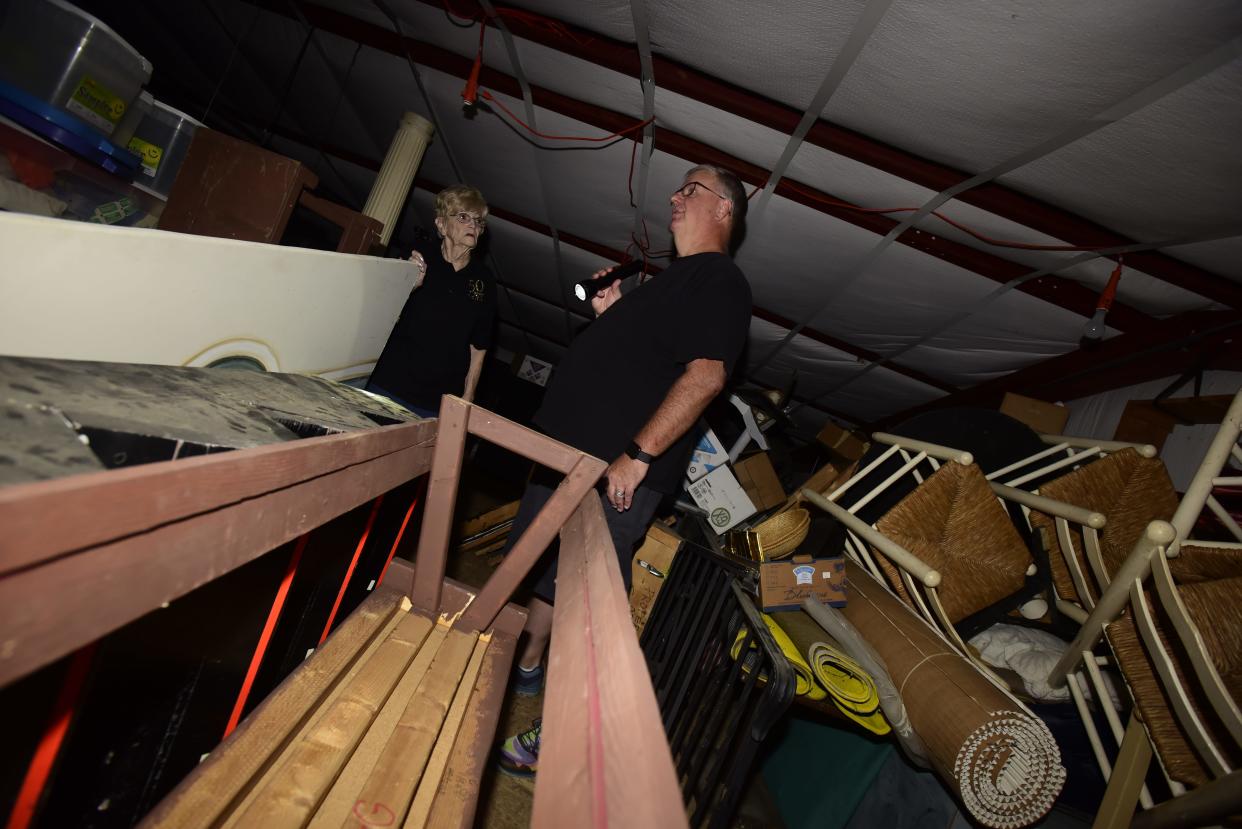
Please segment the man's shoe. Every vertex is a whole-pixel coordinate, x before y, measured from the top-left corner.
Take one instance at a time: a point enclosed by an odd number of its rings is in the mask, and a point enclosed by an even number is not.
[[[514,672],[512,683],[514,693],[520,696],[536,696],[542,691],[544,683],[544,669],[541,665],[529,670],[523,668],[519,665]]]
[[[541,718],[533,721],[532,728],[504,740],[499,749],[499,762],[501,770],[508,774],[519,777],[533,777],[537,770],[541,733]]]

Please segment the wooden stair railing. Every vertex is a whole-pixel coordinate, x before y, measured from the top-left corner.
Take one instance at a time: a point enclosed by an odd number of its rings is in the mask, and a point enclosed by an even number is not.
[[[430,470],[431,477],[416,566],[393,560],[384,582],[142,821],[144,826],[470,826],[481,779],[491,757],[499,711],[526,613],[507,602],[515,587],[563,525],[559,590],[549,665],[544,750],[535,797],[534,826],[686,826],[686,820],[651,685],[627,611],[625,595],[598,496],[591,491],[605,463],[452,397],[445,398],[439,419],[0,489],[0,624],[6,643],[0,654],[0,687],[92,642],[107,633]],[[478,594],[443,577],[466,435],[475,434],[566,474],[564,483]]]

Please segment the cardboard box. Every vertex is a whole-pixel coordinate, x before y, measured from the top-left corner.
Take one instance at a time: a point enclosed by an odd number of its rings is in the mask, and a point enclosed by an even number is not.
[[[767,453],[761,452],[739,460],[732,466],[735,476],[758,511],[763,511],[784,503],[786,496]]]
[[[728,466],[720,466],[695,482],[689,485],[688,490],[695,503],[707,513],[709,523],[719,536],[757,512],[755,507],[732,473]]]
[[[809,556],[795,556],[787,560],[759,563],[759,597],[761,608],[764,612],[798,609],[806,598],[814,597],[829,605],[838,607],[846,605],[844,559],[840,557],[814,559]]]
[[[641,634],[659,592],[665,582],[673,561],[683,542],[677,534],[663,524],[656,522],[651,525],[643,543],[635,553],[632,560],[632,587],[630,593],[631,616],[637,633]]]
[[[817,436],[817,440],[834,454],[848,461],[855,461],[862,457],[868,445],[866,441],[858,437],[853,433],[829,421],[824,426]]]
[[[800,499],[801,490],[807,488],[826,496],[848,481],[856,469],[857,463],[836,462],[824,465],[807,479],[797,490],[794,495]]]
[[[1043,401],[1011,393],[1005,393],[999,411],[1027,425],[1038,433],[1058,435],[1062,434],[1070,414],[1068,408]]]
[[[692,455],[686,471],[687,476],[691,482],[697,481],[715,469],[728,463],[729,459],[727,451],[711,429],[707,427],[700,435]]]

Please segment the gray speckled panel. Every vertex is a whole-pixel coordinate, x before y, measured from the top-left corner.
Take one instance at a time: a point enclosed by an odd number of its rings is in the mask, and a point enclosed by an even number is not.
[[[215,369],[50,360],[0,356],[0,411],[4,416],[0,437],[0,467],[0,484],[65,476],[103,467],[74,429],[101,429],[223,448],[246,448],[305,436],[373,428],[382,423],[418,420],[416,416],[397,405],[349,386],[310,376]]]
[[[104,467],[63,416],[51,408],[0,402],[0,486],[23,481],[50,479],[76,473],[100,470]]]

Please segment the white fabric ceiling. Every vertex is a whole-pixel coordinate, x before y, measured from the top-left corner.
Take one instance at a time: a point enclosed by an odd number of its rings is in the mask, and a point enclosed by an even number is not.
[[[514,25],[516,66],[496,25],[487,28],[484,67],[572,100],[533,107],[540,131],[596,137],[601,108],[636,122],[644,113],[640,80],[591,58],[593,51],[638,55],[638,43],[748,100],[805,110],[829,76],[839,81],[819,116],[873,144],[972,175],[988,172],[999,184],[1139,243],[1167,245],[1162,252],[1197,268],[1225,297],[1242,283],[1242,4],[1140,0],[1124,3],[883,0],[769,5],[735,0],[527,0],[499,18]],[[202,0],[154,11],[123,11],[101,2],[93,9],[156,63],[155,87],[177,107],[311,164],[328,195],[359,208],[402,112],[413,111],[437,121],[438,129],[418,175],[444,185],[460,178],[481,187],[494,209],[489,252],[506,293],[499,345],[555,362],[588,312],[569,296],[568,285],[611,261],[603,253],[627,249],[637,213],[646,219],[652,249],[668,249],[667,197],[703,152],[731,155],[751,189],[761,185],[791,143],[788,129],[745,118],[657,72],[653,93],[657,132],[649,165],[636,164],[632,186],[648,195],[636,212],[626,192],[632,141],[592,144],[535,140],[492,106],[467,114],[460,105],[464,71],[478,47],[479,28],[446,12],[478,9],[472,2],[321,0],[336,16],[320,17],[311,2]],[[890,213],[887,224],[852,213],[831,215],[817,205],[824,196],[867,207],[920,207],[937,197],[937,189],[805,140],[779,175],[820,195],[754,197],[748,234],[738,256],[756,299],[746,380],[779,387],[798,374],[799,420],[811,426],[829,415],[865,424],[1080,348],[1084,315],[1018,289],[1010,280],[1037,272],[1084,296],[1101,291],[1116,263],[1081,252],[1026,250],[988,244],[927,214],[913,223],[920,235],[885,240],[885,231],[912,213]],[[1177,314],[1231,306],[1126,264],[1119,296],[1145,328]],[[987,237],[1032,245],[1066,244],[1036,222],[976,206],[959,194],[937,210]],[[429,225],[432,196],[420,188],[402,219],[397,239]],[[394,28],[381,5],[397,13],[427,97],[404,57],[380,42]],[[525,119],[526,101],[494,88],[491,94]],[[894,357],[892,363],[872,368],[857,354]],[[298,14],[317,22],[313,39]],[[790,338],[793,323],[809,328]]]

